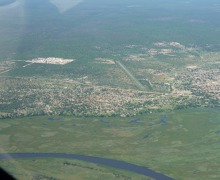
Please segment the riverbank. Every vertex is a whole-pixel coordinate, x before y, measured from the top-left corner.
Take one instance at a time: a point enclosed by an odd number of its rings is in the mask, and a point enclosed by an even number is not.
[[[56,158],[75,159],[93,163],[99,164],[112,167],[114,168],[121,169],[129,171],[151,177],[157,180],[175,180],[172,178],[167,176],[160,173],[158,173],[146,167],[133,164],[122,161],[105,158],[104,158],[89,156],[75,154],[55,153],[11,153],[7,154],[0,154],[0,160],[7,159],[27,158]]]

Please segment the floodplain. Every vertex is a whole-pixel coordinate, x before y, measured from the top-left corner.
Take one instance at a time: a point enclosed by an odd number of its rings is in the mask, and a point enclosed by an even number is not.
[[[124,118],[117,118],[105,117],[101,118],[93,117],[83,118],[60,116],[37,116],[21,118],[1,120],[0,126],[1,128],[1,153],[8,152],[13,152],[20,153],[29,152],[33,153],[42,152],[70,153],[95,156],[116,159],[148,167],[156,171],[167,175],[175,179],[216,179],[219,175],[219,154],[218,150],[219,146],[220,116],[219,109],[204,109],[178,110],[167,113],[160,113]],[[67,169],[72,168],[73,170],[80,169],[73,177],[78,175],[84,169],[86,173],[82,178],[90,174],[95,179],[105,177],[108,179],[114,179],[114,173],[122,175],[121,179],[125,176],[136,179],[146,179],[140,175],[114,169],[111,172],[101,165],[88,164],[74,160],[59,159],[59,160],[52,159],[44,165],[45,159],[34,159],[16,160],[16,164],[12,165],[14,160],[4,160],[0,161],[1,166],[7,168],[18,177],[22,177],[28,178],[28,172],[34,176],[51,176],[55,178],[61,176],[56,173],[52,176],[53,172],[58,171],[59,173],[64,172],[68,175]],[[105,169],[97,174],[97,170],[85,168],[85,166],[101,169]],[[23,168],[21,172],[17,171]]]

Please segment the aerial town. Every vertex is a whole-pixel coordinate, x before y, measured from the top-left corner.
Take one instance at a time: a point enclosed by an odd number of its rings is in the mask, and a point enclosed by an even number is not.
[[[137,59],[140,55],[132,54],[120,61],[106,58],[97,58],[93,61],[96,66],[100,66],[100,73],[103,75],[91,76],[89,73],[89,67],[85,74],[73,75],[76,77],[66,76],[56,76],[56,74],[51,77],[46,77],[42,75],[31,77],[24,76],[14,77],[10,75],[16,67],[16,63],[20,63],[20,61],[15,61],[12,63],[2,62],[1,72],[1,89],[0,93],[1,99],[0,106],[2,107],[0,114],[1,118],[7,117],[46,114],[55,114],[83,116],[119,116],[123,117],[132,116],[142,113],[151,113],[155,111],[167,111],[192,107],[220,107],[220,73],[218,57],[219,53],[212,53],[202,52],[198,60],[191,64],[191,58],[197,58],[189,53],[193,50],[174,42],[172,43],[156,43],[157,50],[154,55],[150,49],[150,57],[156,58],[157,54],[160,54],[165,45],[171,54],[166,54],[169,58],[172,57],[174,61],[181,61],[184,65],[171,66],[168,64],[164,64],[163,60],[159,61],[155,69],[149,68],[144,70],[144,64],[149,63],[145,59],[149,58],[149,54],[141,56],[136,63]],[[53,58],[38,58],[24,61],[27,65],[21,66],[25,69],[31,68],[30,64],[54,64],[61,65],[75,61],[73,59]],[[186,54],[180,59],[170,56],[174,53],[180,53],[176,49]],[[130,66],[127,62],[139,64],[138,69],[134,69],[134,67]],[[113,80],[108,78],[116,76]],[[107,68],[101,72],[104,66]],[[31,69],[35,72],[35,67]],[[142,74],[148,74],[144,77]],[[8,72],[8,76],[4,75]],[[176,48],[172,49],[173,45]]]

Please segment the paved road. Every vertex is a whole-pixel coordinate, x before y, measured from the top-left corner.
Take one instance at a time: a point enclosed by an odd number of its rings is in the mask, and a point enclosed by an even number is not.
[[[73,159],[82,160],[88,162],[104,165],[116,168],[133,172],[150,177],[151,177],[157,180],[174,180],[174,179],[160,173],[158,173],[146,167],[133,164],[122,161],[105,158],[95,157],[91,156],[79,155],[75,154],[55,153],[10,153],[8,154],[0,154],[0,160],[3,159],[9,159],[14,158],[12,159],[21,158],[60,158]]]

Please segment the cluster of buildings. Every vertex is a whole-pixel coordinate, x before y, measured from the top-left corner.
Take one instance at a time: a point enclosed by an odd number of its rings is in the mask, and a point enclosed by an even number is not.
[[[74,59],[69,59],[59,58],[53,57],[49,57],[47,58],[38,58],[26,61],[27,62],[34,63],[49,64],[54,64],[63,65],[74,61]]]

